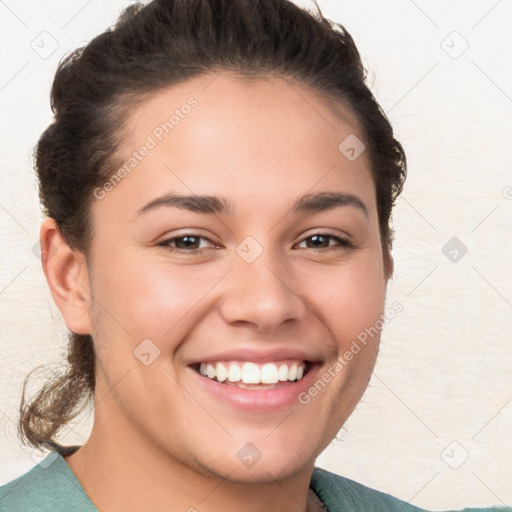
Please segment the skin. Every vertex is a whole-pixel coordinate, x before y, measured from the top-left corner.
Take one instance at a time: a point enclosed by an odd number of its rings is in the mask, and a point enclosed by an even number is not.
[[[298,401],[280,410],[263,413],[244,411],[213,398],[198,382],[187,362],[227,349],[266,350],[273,347],[302,349],[320,360],[319,377],[327,371],[365,328],[373,325],[384,310],[386,285],[392,269],[384,267],[373,180],[366,151],[352,163],[337,148],[350,133],[363,139],[356,119],[347,108],[329,106],[314,90],[277,78],[242,80],[227,72],[215,77],[204,75],[159,92],[130,112],[117,156],[125,162],[155,128],[192,95],[199,104],[110,192],[91,203],[94,234],[89,259],[68,247],[51,218],[44,221],[40,230],[43,254],[52,246],[54,255],[42,263],[52,294],[70,331],[93,335],[97,357],[94,425],[89,440],[66,460],[96,507],[109,512],[132,510],[222,512],[245,510],[305,511],[314,460],[336,435],[364,393],[377,357],[379,336],[375,336],[325,388],[305,406]],[[221,196],[234,205],[232,215],[198,213],[164,206],[137,217],[136,211],[158,196],[169,193]],[[318,192],[342,192],[357,195],[367,208],[367,215],[351,205],[320,212],[295,214],[290,207],[300,196]],[[200,242],[201,252],[160,246],[163,240],[192,233],[209,238]],[[143,339],[151,339],[161,354],[147,367],[133,353]],[[250,265],[235,250],[250,235],[264,250]],[[245,467],[236,454],[249,441],[263,454],[253,467]],[[321,238],[319,251],[308,237],[327,232],[351,241],[354,247],[339,245],[335,239]]]

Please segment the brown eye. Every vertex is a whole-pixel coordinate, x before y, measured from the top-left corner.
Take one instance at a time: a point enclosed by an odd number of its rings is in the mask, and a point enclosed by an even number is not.
[[[309,236],[299,243],[302,243],[306,242],[307,246],[306,248],[317,249],[324,249],[340,247],[350,247],[353,245],[346,240],[338,236],[326,233],[320,233]],[[335,244],[329,243],[334,240]]]
[[[205,248],[204,246],[200,246],[202,241],[215,245],[212,241],[205,237],[195,234],[190,233],[182,236],[174,237],[164,240],[157,245],[169,248],[172,251],[180,251],[193,253]]]

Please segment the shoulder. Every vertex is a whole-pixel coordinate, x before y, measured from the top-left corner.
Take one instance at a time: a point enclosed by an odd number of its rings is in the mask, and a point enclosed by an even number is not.
[[[324,503],[329,512],[341,512],[347,510],[354,512],[428,512],[427,510],[417,507],[390,495],[365,486],[357,482],[315,466],[311,481],[311,487]],[[512,512],[512,507],[492,507],[484,509],[466,509],[460,512]]]
[[[64,460],[59,454],[52,452],[35,466],[23,475],[0,487],[0,511],[5,512],[67,512],[71,510],[78,512],[96,512],[96,508],[92,504]]]
[[[330,512],[340,512],[346,510],[357,511],[374,512],[425,512],[424,510],[396,498],[388,494],[372,489],[354,481],[315,466],[311,481],[311,487],[322,500]]]

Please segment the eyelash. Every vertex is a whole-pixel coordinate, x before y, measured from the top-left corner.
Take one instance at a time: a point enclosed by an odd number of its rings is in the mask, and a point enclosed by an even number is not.
[[[194,249],[190,250],[177,248],[170,245],[172,243],[178,240],[182,240],[188,238],[194,238],[202,240],[206,240],[212,244],[215,245],[209,238],[193,233],[188,233],[181,236],[174,237],[164,240],[157,245],[168,248],[171,252],[181,252],[192,255],[201,253],[203,249]],[[340,236],[329,233],[314,233],[303,239],[299,244],[314,237],[325,237],[336,241],[339,245],[317,248],[311,248],[312,250],[321,251],[331,250],[334,248],[346,248],[344,249],[355,247],[352,243],[345,239],[340,237]]]

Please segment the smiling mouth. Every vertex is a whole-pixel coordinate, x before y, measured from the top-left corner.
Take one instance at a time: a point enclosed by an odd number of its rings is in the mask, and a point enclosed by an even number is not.
[[[292,360],[272,362],[260,364],[254,362],[228,361],[223,361],[203,363],[198,363],[190,366],[197,372],[204,377],[219,383],[236,387],[243,389],[273,389],[292,384],[301,380],[309,371],[312,365],[310,361]]]

